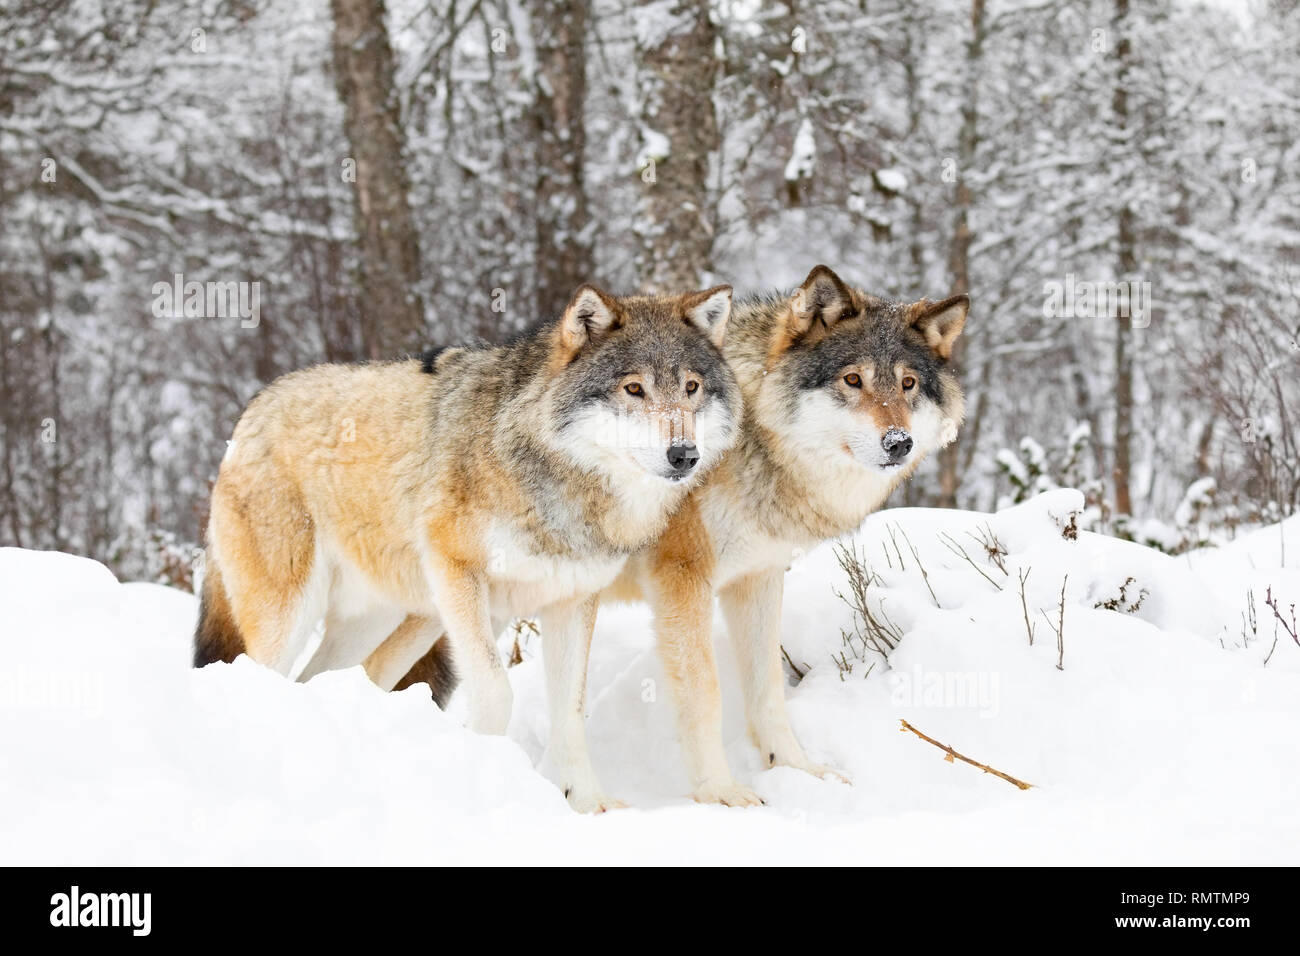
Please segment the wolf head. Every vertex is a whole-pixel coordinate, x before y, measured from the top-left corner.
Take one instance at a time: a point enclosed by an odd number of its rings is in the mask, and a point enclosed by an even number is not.
[[[720,351],[731,309],[731,287],[722,286],[683,295],[614,297],[589,284],[576,290],[559,324],[552,347],[559,370],[554,409],[557,443],[579,464],[618,479],[648,480],[654,484],[694,482],[734,443],[740,417],[740,390]]]
[[[763,425],[777,433],[794,454],[828,465],[848,463],[879,475],[906,474],[926,455],[953,441],[964,414],[964,401],[958,382],[948,363],[967,317],[969,296],[957,295],[939,301],[893,302],[850,287],[826,266],[817,266],[780,310],[763,356],[756,408]]]

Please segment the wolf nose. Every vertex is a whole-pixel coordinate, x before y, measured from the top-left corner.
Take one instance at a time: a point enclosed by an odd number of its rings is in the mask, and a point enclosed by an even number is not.
[[[683,475],[692,470],[701,458],[695,443],[672,444],[667,450],[667,458],[672,468],[678,473]]]
[[[897,429],[890,429],[882,439],[882,447],[891,462],[900,462],[909,455],[913,447],[913,440],[908,432]]]

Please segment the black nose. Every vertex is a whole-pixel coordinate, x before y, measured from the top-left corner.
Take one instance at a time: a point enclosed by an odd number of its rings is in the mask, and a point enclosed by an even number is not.
[[[692,470],[701,458],[695,443],[673,444],[668,448],[667,455],[668,460],[673,469],[680,474],[685,474]]]
[[[909,433],[900,429],[890,429],[882,439],[882,446],[891,462],[901,461],[909,455],[913,447],[913,440]]]

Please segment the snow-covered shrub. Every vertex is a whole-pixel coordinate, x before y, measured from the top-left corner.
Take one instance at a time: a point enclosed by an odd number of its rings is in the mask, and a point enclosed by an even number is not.
[[[1027,435],[1021,439],[1017,450],[1003,448],[994,457],[999,474],[1007,479],[1011,487],[1011,493],[998,498],[997,510],[1021,503],[1043,492],[1060,487],[1073,487],[1083,492],[1090,508],[1100,505],[1100,483],[1087,475],[1085,457],[1093,439],[1088,423],[1081,423],[1072,428],[1058,447],[1051,454],[1035,439]]]
[[[1173,525],[1153,518],[1136,521],[1126,516],[1117,516],[1114,533],[1117,537],[1136,542],[1168,554],[1178,554],[1213,543],[1216,529],[1224,528],[1227,522],[1224,514],[1215,509],[1216,483],[1214,477],[1201,477],[1190,484],[1176,510]]]
[[[837,590],[836,595],[852,610],[851,627],[841,629],[842,646],[837,656],[833,654],[842,679],[852,674],[854,662],[868,664],[864,676],[870,673],[877,663],[888,663],[889,654],[897,647],[903,636],[903,630],[889,618],[880,602],[875,600],[870,592],[873,585],[878,583],[877,577],[855,546],[837,545],[834,553],[846,576],[847,594]]]

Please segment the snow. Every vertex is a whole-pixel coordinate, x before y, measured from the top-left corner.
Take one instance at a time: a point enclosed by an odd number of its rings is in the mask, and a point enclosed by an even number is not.
[[[647,126],[643,125],[641,129],[641,146],[636,159],[636,169],[642,169],[652,162],[661,162],[667,159],[671,152],[671,143],[668,137],[662,133]]]
[[[1029,483],[1029,473],[1017,455],[1009,449],[1000,449],[995,456],[995,460],[1007,473],[1010,478],[1017,484],[1023,486]]]
[[[1218,486],[1212,475],[1195,480],[1188,488],[1183,498],[1175,512],[1175,523],[1181,527],[1190,527],[1197,519],[1201,512],[1212,504]]]
[[[883,190],[890,193],[901,193],[907,189],[908,181],[904,172],[896,168],[881,168],[873,173],[876,184]]]
[[[795,136],[790,157],[785,167],[784,178],[787,182],[795,182],[812,177],[816,156],[816,145],[813,125],[810,119],[805,117],[801,121]]]
[[[663,45],[671,37],[684,35],[689,32],[694,23],[692,11],[688,6],[680,5],[677,0],[653,0],[653,2],[639,4],[630,10],[638,49],[652,49]]]
[[[478,737],[461,726],[463,693],[442,714],[421,687],[384,695],[356,668],[295,684],[244,659],[195,671],[188,666],[194,597],[159,585],[121,584],[99,563],[63,554],[0,548],[0,641],[6,662],[0,698],[0,863],[60,865],[199,863],[944,863],[1295,864],[1300,843],[1294,741],[1300,737],[1300,650],[1284,634],[1264,666],[1272,629],[1262,590],[1271,585],[1284,604],[1300,598],[1300,518],[1180,558],[1070,527],[1084,500],[1075,490],[1055,490],[995,514],[917,509],[889,509],[870,518],[851,543],[874,572],[867,600],[904,632],[888,661],[843,643],[854,613],[835,593],[847,588],[832,545],[799,557],[788,574],[782,624],[784,646],[805,677],[787,690],[794,728],[811,755],[850,774],[852,787],[785,768],[767,769],[746,737],[734,662],[727,640],[719,639],[726,747],[733,771],[767,800],[767,807],[737,810],[691,803],[667,693],[642,606],[602,608],[592,655],[588,728],[595,765],[610,793],[635,807],[596,817],[579,816],[537,769],[547,728],[539,637],[522,638],[523,663],[510,669],[516,707],[507,738]],[[1035,785],[1026,792],[959,762],[899,727],[900,719],[971,758]],[[1240,611],[1246,587],[1259,590],[1259,637],[1242,645]],[[1063,660],[1054,633],[1065,583]],[[1130,600],[1121,610],[1100,609],[1124,587]],[[1023,573],[1033,640],[1030,646],[1019,588]]]

